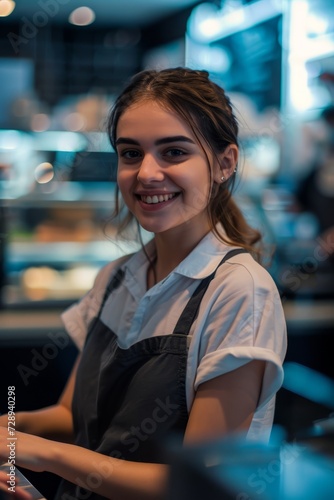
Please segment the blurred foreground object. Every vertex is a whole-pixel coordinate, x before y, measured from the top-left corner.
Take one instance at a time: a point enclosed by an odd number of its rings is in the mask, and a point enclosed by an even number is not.
[[[230,438],[205,446],[190,448],[178,452],[174,457],[167,500],[180,500],[188,497],[194,500],[250,500],[254,499],[265,500],[325,500],[332,497],[334,489],[334,458],[324,454],[305,443],[287,443],[281,439],[279,429],[273,429],[277,434],[269,445],[248,442],[241,437]],[[331,444],[333,449],[334,442],[332,439]]]

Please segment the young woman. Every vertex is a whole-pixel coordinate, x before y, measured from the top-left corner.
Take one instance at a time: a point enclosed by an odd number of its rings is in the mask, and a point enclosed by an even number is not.
[[[178,68],[159,71],[144,71],[135,76],[115,103],[107,125],[111,141],[118,155],[118,187],[131,216],[143,228],[153,234],[153,238],[142,250],[111,263],[100,271],[92,291],[63,315],[64,324],[82,352],[59,403],[51,408],[17,415],[17,452],[17,464],[36,471],[49,471],[64,478],[56,498],[88,498],[137,499],[162,498],[168,481],[168,465],[164,464],[163,444],[170,435],[181,435],[185,446],[218,438],[234,432],[245,432],[248,439],[267,439],[272,425],[275,395],[282,382],[282,366],[286,345],[285,323],[279,296],[271,277],[255,260],[260,235],[248,225],[231,197],[231,190],[237,173],[238,151],[238,126],[228,98],[222,89],[209,80],[207,72]],[[6,429],[1,434],[0,457],[6,459]],[[74,445],[44,438],[51,435],[67,439],[73,436]],[[123,209],[117,206],[116,215]]]

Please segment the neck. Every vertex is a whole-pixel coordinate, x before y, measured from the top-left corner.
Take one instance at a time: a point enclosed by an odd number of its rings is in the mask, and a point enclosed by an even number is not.
[[[192,227],[188,229],[183,226],[177,231],[155,234],[156,254],[155,271],[156,283],[163,279],[184,260],[210,230],[209,225],[205,230],[197,231]]]

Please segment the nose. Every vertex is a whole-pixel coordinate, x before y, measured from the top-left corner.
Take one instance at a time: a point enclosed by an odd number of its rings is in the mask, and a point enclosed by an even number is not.
[[[137,176],[137,180],[143,183],[147,183],[161,181],[164,179],[164,174],[162,169],[154,155],[150,154],[145,154],[141,162],[138,172]]]

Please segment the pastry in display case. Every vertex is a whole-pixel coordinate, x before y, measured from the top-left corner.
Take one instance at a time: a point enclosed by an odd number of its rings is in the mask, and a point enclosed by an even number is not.
[[[51,132],[36,134],[22,134],[27,142],[25,152],[15,156],[16,144],[11,155],[4,149],[10,135],[5,131],[0,133],[1,184],[2,254],[2,304],[3,308],[14,306],[35,305],[62,306],[79,298],[91,288],[98,270],[105,264],[122,255],[136,250],[139,246],[136,241],[131,242],[117,241],[115,230],[110,220],[114,205],[116,169],[116,155],[106,144],[105,136],[90,138],[78,133]],[[21,140],[21,132],[10,136]],[[89,150],[92,143],[101,150]]]

